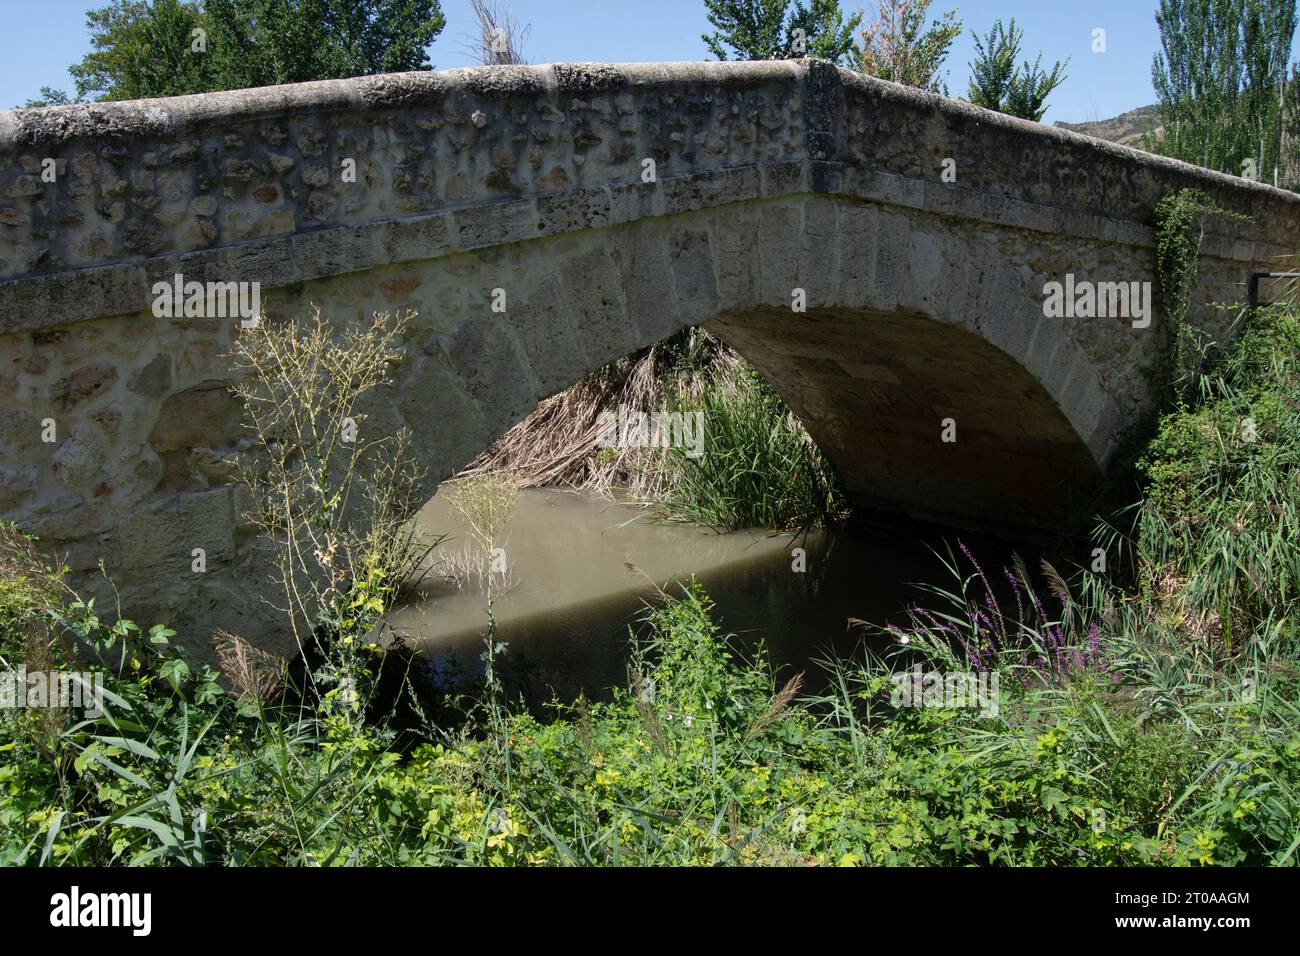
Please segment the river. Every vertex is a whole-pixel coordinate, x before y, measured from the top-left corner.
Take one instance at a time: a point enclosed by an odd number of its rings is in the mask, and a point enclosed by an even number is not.
[[[497,583],[493,606],[497,639],[507,644],[506,665],[512,696],[521,692],[532,706],[541,706],[554,695],[570,701],[581,691],[594,700],[607,698],[612,685],[625,685],[629,631],[660,588],[671,594],[693,575],[716,603],[715,620],[748,652],[761,641],[782,676],[804,671],[806,690],[814,691],[825,685],[819,658],[859,654],[864,631],[848,627],[850,617],[880,623],[901,621],[906,608],[924,596],[913,586],[918,582],[952,583],[934,550],[973,537],[935,525],[873,530],[856,523],[845,529],[799,536],[752,531],[721,534],[684,526],[658,523],[643,509],[580,493],[545,488],[522,491],[513,516],[500,538],[506,574]],[[434,575],[415,598],[388,615],[395,635],[412,643],[425,656],[425,676],[443,689],[472,685],[482,674],[481,654],[488,621],[485,591],[472,582],[466,588]],[[420,530],[451,535],[434,554],[453,555],[471,538],[465,525],[440,494],[423,509],[417,522]],[[1006,561],[1011,548],[982,538],[975,547],[992,561]]]

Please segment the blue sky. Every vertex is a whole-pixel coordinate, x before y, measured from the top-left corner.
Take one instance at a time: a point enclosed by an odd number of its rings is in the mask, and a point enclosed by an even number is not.
[[[932,13],[956,6],[967,30],[954,47],[948,63],[948,84],[953,95],[965,94],[973,48],[970,30],[985,34],[994,19],[1014,17],[1026,32],[1025,49],[1034,55],[1041,49],[1046,64],[1070,56],[1069,78],[1052,96],[1046,122],[1104,119],[1155,100],[1150,81],[1150,63],[1159,41],[1154,19],[1155,0],[955,0],[933,0]],[[709,29],[702,0],[513,0],[509,4],[519,21],[532,24],[525,51],[532,62],[575,60],[636,61],[692,60],[708,58],[699,34]],[[12,107],[36,96],[43,85],[73,89],[66,68],[89,49],[84,12],[103,3],[90,0],[0,0],[0,108]],[[467,0],[442,0],[448,26],[430,49],[433,61],[440,69],[470,64],[465,45],[473,23]],[[1107,52],[1092,53],[1092,31],[1106,29]],[[876,0],[840,0],[844,9],[874,8]]]

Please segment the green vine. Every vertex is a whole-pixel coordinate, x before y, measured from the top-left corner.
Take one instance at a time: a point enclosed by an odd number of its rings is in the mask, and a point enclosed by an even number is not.
[[[1220,215],[1247,222],[1248,217],[1221,208],[1203,190],[1185,188],[1161,198],[1155,209],[1156,273],[1159,302],[1166,319],[1165,366],[1165,384],[1168,398],[1175,400],[1185,398],[1195,380],[1203,356],[1199,330],[1193,329],[1186,319],[1198,275],[1200,250],[1206,216]]]

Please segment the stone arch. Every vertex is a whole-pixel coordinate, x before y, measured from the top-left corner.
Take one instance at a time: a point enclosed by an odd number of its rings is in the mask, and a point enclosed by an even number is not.
[[[1102,473],[1125,417],[1089,356],[1061,322],[1042,317],[1041,277],[1015,268],[1001,242],[1019,238],[956,230],[931,218],[838,198],[803,196],[652,219],[403,266],[369,277],[370,286],[390,290],[389,308],[410,307],[420,312],[392,396],[375,396],[370,428],[410,427],[432,472],[429,491],[529,413],[539,401],[614,360],[694,325],[706,325],[752,360],[786,398],[840,470],[855,502],[876,507],[893,507],[960,524],[1029,528],[1050,526],[1067,484],[1085,488]],[[278,303],[283,310],[301,310],[312,295],[345,302],[351,280],[341,276]],[[950,446],[939,440],[943,418],[955,418],[959,440]],[[491,312],[492,290],[505,290],[506,312]],[[1112,320],[1111,339],[1131,335],[1126,321]],[[792,311],[792,292],[806,294],[807,312]]]

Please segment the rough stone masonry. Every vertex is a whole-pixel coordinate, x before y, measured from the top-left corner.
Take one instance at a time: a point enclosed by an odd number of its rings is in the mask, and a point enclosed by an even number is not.
[[[275,625],[257,595],[267,584],[234,475],[236,457],[257,451],[228,388],[238,316],[156,314],[155,282],[256,283],[269,319],[302,313],[315,303],[340,327],[380,310],[417,310],[394,387],[369,407],[364,428],[410,428],[431,474],[428,492],[546,397],[617,357],[704,322],[756,364],[801,417],[859,504],[891,507],[969,525],[1041,526],[1052,521],[1069,487],[1090,484],[1106,467],[1122,431],[1152,407],[1162,320],[1140,329],[1123,316],[1045,318],[1044,287],[1050,282],[1153,282],[1152,213],[1166,192],[1192,185],[1250,220],[1209,223],[1191,320],[1221,329],[1215,302],[1240,301],[1249,271],[1273,267],[1300,248],[1300,196],[896,86],[812,60],[764,63],[564,64],[389,75],[157,100],[0,112],[0,512],[66,555],[75,584],[105,593],[94,566],[102,559],[131,615],[202,637],[219,627],[267,641]],[[206,549],[207,572],[191,571],[192,548]],[[490,309],[494,289],[506,290],[506,312]],[[940,441],[943,421],[955,423],[957,441]]]

